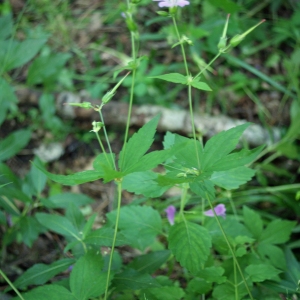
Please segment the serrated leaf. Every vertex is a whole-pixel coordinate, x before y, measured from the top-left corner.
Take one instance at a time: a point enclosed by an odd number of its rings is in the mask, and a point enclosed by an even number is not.
[[[208,171],[224,171],[242,166],[243,166],[252,162],[258,155],[263,149],[265,146],[263,145],[251,150],[244,149],[240,151],[235,153],[229,154],[215,163],[208,168],[205,169]]]
[[[251,232],[256,239],[258,239],[261,234],[263,230],[263,223],[261,218],[260,215],[246,206],[244,206],[243,209],[244,222],[249,231]]]
[[[102,246],[111,247],[112,245],[114,233],[114,229],[112,228],[99,228],[89,233],[84,240],[85,243],[95,245],[99,247]],[[116,246],[119,246],[126,245],[128,241],[123,237],[123,235],[119,233],[117,236],[116,242]]]
[[[171,227],[168,240],[169,240],[169,248],[172,252],[181,265],[189,270],[192,274],[196,275],[202,268],[207,259],[210,252],[211,242],[211,238],[207,230],[203,227],[199,225],[189,222],[185,221],[175,225]]]
[[[213,172],[213,173],[210,179],[214,184],[219,186],[225,189],[229,190],[238,188],[240,185],[244,184],[252,178],[255,174],[255,170],[250,169],[246,167],[238,167],[238,168],[227,170],[229,171],[223,171]]]
[[[296,223],[297,222],[293,222],[284,220],[277,219],[268,224],[268,225],[262,233],[259,240],[262,244],[263,243],[282,244],[288,241],[291,233]]]
[[[147,206],[134,206],[130,206],[122,207],[120,211],[119,228],[124,236],[128,241],[131,241],[130,245],[139,249],[144,250],[148,246],[153,243],[157,235],[157,234],[161,233],[162,227],[162,223],[161,218],[159,213],[151,207]],[[107,214],[108,220],[113,224],[115,224],[116,216],[116,210]]]
[[[75,239],[80,240],[79,232],[78,231],[66,217],[56,215],[52,215],[44,213],[37,213],[35,216],[40,223],[44,226],[50,230],[58,233],[62,235],[74,237]]]
[[[0,141],[0,161],[2,161],[6,160],[10,158],[16,154],[23,148],[27,145],[30,139],[31,135],[31,131],[30,130],[22,129],[24,130],[19,130],[12,133],[7,137],[4,139]]]
[[[203,155],[201,155],[201,170],[209,170],[211,166],[212,166],[228,154],[235,149],[242,134],[250,125],[250,123],[246,123],[222,132],[209,139],[205,146],[203,150]]]
[[[169,186],[160,186],[156,180],[158,178],[158,174],[154,172],[150,171],[145,171],[143,172],[137,172],[126,175],[123,179],[122,184],[122,188],[130,192],[134,193],[138,195],[143,195],[147,197],[153,198],[161,196],[165,191],[171,187],[171,185]]]
[[[48,178],[58,183],[69,186],[77,185],[98,180],[102,178],[103,178],[104,174],[98,171],[94,170],[90,170],[79,172],[69,175],[61,175],[53,174],[38,166],[38,165],[34,165],[45,174],[46,174]]]
[[[244,283],[240,284],[237,285],[237,290],[233,285],[226,283],[224,283],[216,286],[213,291],[213,295],[214,299],[223,300],[236,299],[236,293],[238,293],[238,299],[242,299],[244,296],[248,294],[247,290]],[[251,289],[252,283],[248,281],[247,284]]]
[[[266,280],[271,280],[275,278],[273,277],[278,277],[276,276],[282,272],[270,265],[262,264],[257,264],[255,265],[250,265],[245,268],[246,273],[249,274],[250,278],[253,282],[262,282]]]
[[[271,263],[274,267],[279,268],[283,270],[286,270],[286,265],[285,256],[283,250],[277,246],[276,246],[272,244],[268,244],[262,243],[264,244],[258,244],[257,249],[257,251],[262,258],[266,261]]]
[[[105,291],[106,282],[107,276],[107,272],[102,272],[103,264],[103,259],[101,255],[93,252],[89,252],[86,254],[77,261],[71,273],[70,278],[70,288],[76,299],[85,300],[92,298],[101,296]]]
[[[171,73],[167,74],[155,76],[149,77],[151,78],[155,78],[164,80],[170,82],[176,83],[187,84],[187,80],[186,76],[183,75],[178,73]]]
[[[151,288],[142,290],[141,293],[144,297],[139,299],[156,300],[162,300],[160,299],[167,300],[178,300],[182,299],[186,295],[185,294],[182,288],[175,286],[162,286],[164,287],[155,288]]]
[[[28,247],[32,247],[33,242],[38,238],[39,234],[46,230],[45,229],[45,228],[40,226],[39,222],[33,217],[29,216],[25,216],[20,219],[20,224],[19,222],[20,228],[20,232],[22,235],[22,242],[26,244]]]
[[[47,176],[33,165],[32,164],[30,171],[27,175],[26,180],[27,178],[28,183],[33,189],[35,195],[39,195],[43,190],[45,187],[47,179]],[[37,165],[41,165],[39,166],[43,167],[43,165],[41,161],[38,157],[35,157],[34,162]]]
[[[197,195],[198,195],[206,200],[208,196],[210,199],[214,199],[215,197],[215,191],[214,184],[209,180],[202,180],[204,181],[199,181],[191,182],[190,185],[191,191],[192,191]]]
[[[24,300],[33,300],[42,299],[61,300],[78,300],[78,298],[77,298],[71,294],[71,292],[64,287],[62,286],[51,284],[52,285],[47,285],[39,287],[34,289],[29,292],[22,294]],[[16,297],[11,300],[18,300],[21,298],[17,297]]]
[[[154,136],[159,119],[160,116],[158,115],[142,127],[138,132],[134,134],[124,146],[124,147],[120,153],[119,164],[120,170],[125,173],[126,171],[130,169],[132,165],[138,163],[142,156],[148,151],[154,140]]]
[[[45,283],[56,275],[64,271],[76,261],[74,259],[70,259],[66,258],[68,259],[63,259],[56,261],[53,263],[48,265],[44,264],[36,264],[32,267],[28,269],[14,282],[14,286],[20,289],[24,289],[30,285],[41,285],[45,284]]]
[[[115,160],[115,154],[103,153],[98,155],[97,156],[93,162],[93,168],[97,171],[102,174],[105,183],[115,179],[116,178],[121,178],[125,175],[121,172],[119,172],[115,170],[113,161]]]
[[[192,81],[191,84],[194,88],[196,88],[200,90],[208,91],[212,91],[212,90],[208,85],[207,83],[203,82]]]
[[[211,290],[212,288],[212,283],[209,283],[204,280],[204,279],[196,277],[194,277],[188,282],[187,291],[190,292],[198,294],[205,294]]]
[[[70,193],[66,192],[67,193],[58,194],[48,197],[50,198],[45,199],[41,199],[41,202],[45,205],[50,208],[63,208],[67,209],[71,202],[72,203],[73,203],[79,207],[85,205],[89,204],[93,202],[93,199],[83,194],[74,193]]]
[[[160,283],[159,285],[154,278],[148,274],[144,274],[137,271],[133,269],[128,269],[114,276],[113,285],[117,290],[138,290],[142,289],[160,287]]]
[[[144,255],[138,256],[132,260],[128,266],[130,268],[134,269],[139,272],[142,273],[146,273],[151,274],[157,270],[161,265],[167,261],[170,256],[171,252],[168,250],[164,250],[160,251],[157,251],[149,253]]]
[[[211,283],[215,282],[219,284],[225,282],[226,282],[227,278],[224,276],[223,275],[225,271],[222,267],[218,267],[212,266],[213,267],[208,267],[204,269],[202,269],[198,272],[197,276],[201,278],[205,279],[206,282],[211,282]]]

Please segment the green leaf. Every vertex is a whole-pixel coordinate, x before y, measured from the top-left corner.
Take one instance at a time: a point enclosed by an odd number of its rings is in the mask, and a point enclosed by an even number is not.
[[[263,243],[282,244],[288,241],[293,228],[295,227],[296,223],[297,222],[293,222],[284,220],[277,219],[268,224],[268,225],[261,235],[259,240],[262,244]]]
[[[3,71],[6,72],[23,65],[32,59],[39,52],[42,47],[46,42],[49,36],[42,36],[44,37],[33,38],[29,38],[24,41],[20,42],[14,40],[6,41],[0,41],[0,65],[3,66]]]
[[[210,0],[210,5],[212,5],[222,9],[227,13],[233,14],[234,13],[240,10],[241,8],[238,4],[233,1],[229,0]]]
[[[208,84],[204,82],[200,82],[192,81],[191,84],[194,88],[196,88],[200,90],[208,91],[212,91],[212,90],[208,85]]]
[[[47,56],[40,56],[35,59],[28,69],[27,82],[28,85],[32,85],[46,82],[50,80],[54,81],[58,76],[63,67],[66,63],[71,57],[71,53],[53,53]]]
[[[283,270],[286,270],[286,265],[285,256],[283,250],[277,246],[276,246],[272,244],[268,244],[262,243],[263,244],[258,244],[257,249],[257,251],[262,258],[267,262],[272,264],[274,267],[279,268]]]
[[[161,218],[158,212],[151,207],[145,206],[134,206],[130,206],[122,207],[120,211],[119,228],[124,236],[130,243],[131,246],[143,250],[148,246],[152,244],[159,233],[161,233],[162,227],[162,223]],[[113,224],[115,224],[116,216],[117,212],[114,211],[107,214],[108,220]]]
[[[45,228],[40,226],[39,222],[33,217],[29,216],[25,216],[20,219],[20,231],[22,235],[22,242],[24,242],[28,247],[32,247],[33,242],[38,238],[39,234],[45,231]]]
[[[167,261],[170,256],[171,252],[167,250],[164,250],[160,251],[155,251],[144,255],[138,256],[132,260],[128,266],[130,268],[134,269],[139,272],[143,274],[146,273],[151,274],[157,270],[163,264]]]
[[[36,264],[32,267],[28,269],[14,282],[14,286],[20,289],[24,289],[30,285],[42,285],[44,284],[56,275],[64,271],[76,261],[68,258],[66,259],[59,260],[49,265],[43,264]]]
[[[12,157],[16,154],[23,148],[27,145],[31,137],[31,131],[29,130],[23,129],[25,130],[19,130],[12,133],[7,137],[4,139],[0,141],[0,161],[3,161],[8,159]]]
[[[176,83],[187,84],[187,77],[182,75],[178,73],[170,73],[168,74],[167,74],[155,76],[149,77],[151,78],[155,78],[164,80],[170,82]]]
[[[16,216],[19,216],[21,214],[18,208],[13,201],[9,199],[5,196],[4,197],[0,197],[0,207],[2,207],[6,212]]]
[[[134,193],[138,195],[143,195],[147,197],[153,198],[161,196],[165,191],[171,187],[171,185],[169,186],[160,186],[156,180],[158,178],[158,174],[154,172],[150,171],[145,171],[143,172],[137,172],[126,175],[123,179],[122,184],[122,188],[130,192]]]
[[[197,276],[201,278],[205,279],[206,282],[215,282],[219,284],[220,284],[227,281],[225,280],[227,280],[225,276],[221,276],[223,275],[225,271],[222,267],[217,267],[214,266],[203,269],[202,269],[198,272]]]
[[[242,166],[249,164],[254,160],[263,149],[265,146],[263,145],[251,150],[244,149],[238,152],[233,153],[226,156],[218,161],[209,168],[205,169],[208,171],[224,171]]]
[[[124,146],[120,153],[119,164],[121,171],[125,173],[126,171],[131,169],[132,165],[137,164],[145,153],[146,153],[152,144],[154,140],[154,136],[156,129],[160,116],[158,115],[142,127],[138,132],[134,134]]]
[[[0,125],[3,123],[6,117],[7,112],[9,108],[16,104],[18,100],[14,92],[14,90],[12,86],[5,80],[2,78],[0,78],[0,92],[1,90],[0,97],[0,108],[1,106],[0,113]],[[0,154],[1,152],[1,147],[0,149]],[[1,25],[0,27],[1,29]]]
[[[85,243],[95,245],[99,247],[102,246],[111,247],[112,245],[113,238],[114,234],[114,229],[112,228],[107,228],[103,227],[95,230],[89,233],[84,240]],[[118,233],[116,241],[116,246],[121,246],[126,244],[128,240],[124,238],[122,234]]]
[[[192,191],[197,195],[198,195],[206,200],[208,196],[210,199],[214,199],[215,197],[215,191],[214,184],[209,180],[202,180],[204,181],[199,181],[191,182],[190,185],[191,191]]]
[[[74,173],[76,174],[68,175],[58,175],[48,172],[43,168],[42,168],[37,165],[34,165],[45,174],[46,174],[48,178],[58,183],[69,186],[78,185],[83,183],[95,181],[102,178],[104,174],[99,172],[99,171],[94,170],[90,170]]]
[[[204,148],[203,153],[200,158],[201,162],[201,169],[208,170],[219,161],[228,154],[235,149],[242,134],[250,125],[250,123],[246,123],[222,132],[209,139]]]
[[[48,197],[50,198],[45,199],[41,199],[41,201],[46,207],[53,208],[63,208],[67,209],[70,204],[70,203],[74,203],[78,207],[92,203],[94,200],[91,198],[83,194],[73,193],[61,193],[63,194],[58,194]]]
[[[78,298],[74,297],[69,290],[62,286],[51,284],[53,285],[47,285],[40,287],[34,289],[29,292],[22,294],[24,300],[38,300],[42,299],[61,300],[78,300]],[[18,300],[21,298],[17,297],[16,297],[11,300]]]
[[[7,15],[2,15],[0,18],[0,40],[4,40],[12,34],[13,25],[13,21],[12,16],[11,14],[5,14]]]
[[[250,265],[245,268],[246,273],[249,274],[250,278],[253,282],[262,282],[266,280],[271,280],[275,278],[273,277],[278,277],[276,276],[282,272],[270,265],[262,264],[258,264],[256,265]]]
[[[83,228],[85,221],[85,219],[80,209],[74,203],[70,203],[65,213],[65,217],[71,222],[78,231],[81,231]]]
[[[160,287],[160,283],[159,285],[154,278],[148,274],[144,274],[132,269],[128,269],[114,276],[113,285],[117,290],[137,290],[151,288]]]
[[[233,285],[226,283],[223,284],[217,285],[213,290],[213,299],[223,300],[236,299],[241,299],[246,295],[248,294],[244,283],[240,284],[237,285],[237,291]],[[248,285],[251,289],[252,283],[248,281]],[[238,298],[236,298],[236,293],[238,293]]]
[[[103,264],[103,259],[101,255],[93,252],[89,252],[86,254],[77,261],[71,273],[70,278],[70,288],[76,299],[82,300],[86,300],[92,298],[101,296],[105,291],[106,282],[107,276],[107,272],[102,272]]]
[[[202,268],[207,259],[210,252],[211,242],[211,238],[207,230],[203,227],[199,225],[185,221],[181,223],[175,225],[171,227],[169,235],[169,248],[172,252],[181,265],[189,270],[192,274],[196,275]]]
[[[36,213],[35,217],[36,217],[39,222],[44,226],[50,230],[62,235],[67,236],[71,236],[78,240],[80,240],[79,232],[78,231],[66,217],[56,215],[52,215],[44,213]]]
[[[244,206],[243,209],[244,222],[246,226],[256,239],[258,239],[260,236],[263,230],[263,223],[261,218],[260,215],[246,206]]]
[[[212,283],[206,282],[207,281],[201,278],[195,277],[188,282],[187,291],[190,293],[201,294],[205,294],[209,292],[212,288]]]
[[[238,167],[238,168],[227,170],[229,171],[225,171],[213,172],[213,173],[210,179],[214,184],[226,189],[229,190],[238,188],[240,185],[244,184],[248,181],[254,176],[255,172],[255,170],[250,169],[246,167]]]
[[[34,162],[34,163],[31,167],[31,169],[26,178],[28,182],[29,185],[33,188],[34,192],[35,195],[39,195],[43,190],[45,187],[47,179],[47,177],[45,174],[35,167],[35,165],[41,165],[39,166],[43,167],[43,165],[41,161],[38,157],[35,157]]]
[[[142,290],[141,293],[144,297],[139,299],[156,300],[178,300],[182,299],[186,295],[185,294],[182,288],[175,286],[161,286],[163,287],[155,288],[151,288]]]

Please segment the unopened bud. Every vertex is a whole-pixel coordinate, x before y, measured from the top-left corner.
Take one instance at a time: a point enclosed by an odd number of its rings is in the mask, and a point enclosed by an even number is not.
[[[99,130],[105,125],[101,122],[99,122],[93,121],[92,123],[93,127],[93,130],[92,128],[91,132],[95,132],[95,133],[99,132]]]
[[[68,103],[69,105],[74,106],[75,106],[87,109],[94,108],[90,102],[84,102],[80,103]]]
[[[227,37],[226,37],[228,26],[230,14],[228,14],[227,17],[224,27],[222,35],[219,41],[218,46],[217,46],[220,52],[225,52],[227,43]]]
[[[157,11],[156,13],[161,16],[165,16],[166,17],[170,16],[168,12],[164,11]]]

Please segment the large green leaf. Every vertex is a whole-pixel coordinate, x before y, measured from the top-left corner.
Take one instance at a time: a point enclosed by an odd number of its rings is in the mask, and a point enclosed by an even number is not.
[[[0,40],[5,40],[5,38],[9,37],[12,33],[13,26],[13,22],[12,15],[10,14],[5,14],[0,17]]]
[[[74,237],[75,239],[80,240],[79,232],[67,218],[62,216],[46,214],[47,213],[37,213],[35,216],[40,223],[48,229],[52,231],[56,232],[62,235]]]
[[[282,272],[270,265],[262,264],[256,264],[254,265],[250,265],[245,268],[246,273],[250,276],[250,279],[254,282],[262,282],[266,280],[271,280],[278,277],[277,276],[277,275]]]
[[[31,131],[29,130],[23,129],[14,132],[4,139],[0,141],[0,161],[3,161],[8,159],[12,157],[16,154],[24,147],[28,144],[29,141],[31,136]]]
[[[180,263],[184,267],[189,270],[192,274],[196,275],[203,267],[209,255],[211,246],[211,238],[207,230],[203,227],[197,224],[185,221],[175,225],[171,227],[169,235],[169,248]]]
[[[285,220],[275,219],[275,220],[268,224],[266,228],[262,233],[259,239],[260,242],[263,243],[282,244],[288,241],[293,228],[295,227],[296,223],[296,222],[289,221]]]
[[[141,273],[133,269],[128,269],[114,276],[113,285],[116,289],[117,290],[138,290],[142,289],[160,287],[160,284],[156,282],[156,281],[153,277],[148,274]]]
[[[222,132],[209,139],[204,148],[203,153],[200,157],[201,163],[201,170],[209,170],[211,167],[228,154],[235,149],[242,134],[245,130],[249,127],[250,123],[246,123]]]
[[[56,275],[64,271],[76,261],[73,259],[66,258],[66,259],[59,260],[54,262],[54,263],[48,265],[44,264],[36,264],[32,267],[28,269],[14,282],[14,286],[20,289],[24,289],[30,285],[41,285],[45,284],[45,283]]]
[[[243,209],[244,222],[249,231],[253,234],[253,236],[257,239],[259,238],[263,230],[263,223],[261,218],[260,215],[246,206],[244,206]]]
[[[238,167],[238,168],[227,170],[229,171],[224,171],[214,172],[211,177],[210,179],[214,184],[229,190],[237,188],[241,185],[246,183],[248,181],[254,176],[255,172],[255,171],[246,167]]]
[[[151,207],[147,206],[135,206],[130,206],[122,207],[120,213],[119,228],[124,236],[130,243],[131,246],[143,250],[154,242],[157,235],[161,233],[162,227],[162,223],[161,218],[159,213]],[[114,211],[107,214],[107,217],[111,224],[115,224],[116,216],[117,212]]]
[[[46,174],[48,178],[52,180],[61,184],[70,186],[82,184],[84,183],[94,181],[103,178],[104,174],[98,171],[94,170],[90,170],[79,172],[69,175],[61,175],[53,174],[49,172],[37,165],[34,165],[45,174]]]
[[[40,300],[44,299],[59,300],[78,300],[78,298],[77,298],[71,294],[71,292],[64,287],[62,286],[51,284],[53,285],[47,285],[36,288],[26,293],[22,294],[24,300]],[[21,298],[17,297],[16,297],[11,300],[18,300]]]
[[[171,187],[171,185],[169,186],[160,186],[156,180],[158,178],[158,174],[154,172],[150,171],[146,171],[142,172],[137,172],[129,174],[125,176],[122,182],[122,188],[130,192],[134,193],[138,195],[142,194],[146,197],[150,197],[153,198],[161,196],[165,191]]]
[[[143,255],[138,256],[135,258],[133,260],[128,266],[130,268],[134,269],[139,272],[142,273],[147,273],[151,274],[157,270],[163,264],[167,261],[170,256],[171,252],[168,250],[162,250],[160,251],[156,251]]]
[[[223,275],[225,271],[222,267],[218,267],[212,266],[200,270],[197,275],[199,277],[205,279],[206,282],[215,282],[219,284],[225,282],[226,282],[226,277],[224,276]]]
[[[119,167],[122,172],[126,172],[131,169],[132,166],[138,163],[144,154],[148,151],[154,140],[154,136],[156,129],[160,116],[158,115],[142,127],[138,132],[134,134],[124,146],[120,154],[119,163]]]
[[[105,291],[106,281],[107,277],[107,273],[102,271],[103,265],[104,265],[102,256],[93,252],[89,252],[86,254],[77,261],[71,273],[70,278],[70,288],[72,292],[78,300],[86,300],[92,298],[101,296]]]

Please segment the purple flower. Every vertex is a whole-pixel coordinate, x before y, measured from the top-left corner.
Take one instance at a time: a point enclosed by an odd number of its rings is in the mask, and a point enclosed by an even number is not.
[[[170,7],[170,8],[179,6],[182,7],[183,7],[190,4],[190,2],[185,0],[152,0],[155,1],[159,1],[158,6],[161,7]]]
[[[176,208],[172,205],[168,206],[165,210],[166,214],[167,214],[167,218],[168,220],[171,225],[174,225],[174,221],[176,210]]]
[[[214,210],[217,216],[221,216],[225,218],[226,214],[226,208],[224,204],[221,204],[217,205],[214,209]],[[212,209],[206,211],[205,210],[204,215],[211,217],[214,217],[214,213],[213,213]]]

